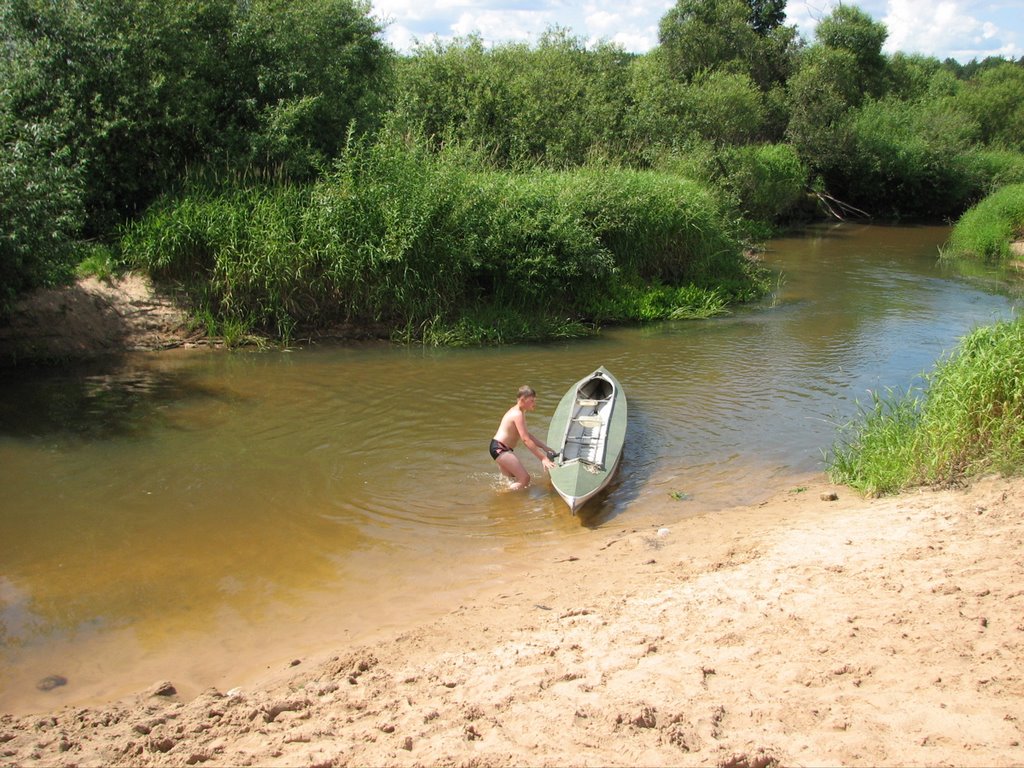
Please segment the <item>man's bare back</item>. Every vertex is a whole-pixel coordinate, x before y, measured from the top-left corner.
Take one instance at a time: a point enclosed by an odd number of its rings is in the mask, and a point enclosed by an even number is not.
[[[497,440],[507,445],[510,449],[516,447],[520,441],[520,433],[519,424],[523,424],[523,431],[525,431],[525,416],[518,403],[510,408],[503,416],[493,439]]]

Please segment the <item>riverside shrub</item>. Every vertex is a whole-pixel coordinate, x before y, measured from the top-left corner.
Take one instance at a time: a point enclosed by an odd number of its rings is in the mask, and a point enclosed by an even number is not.
[[[711,191],[694,181],[660,173],[609,168],[515,173],[484,170],[456,150],[434,154],[398,140],[355,146],[316,184],[269,187],[198,188],[162,201],[126,233],[121,246],[128,261],[162,278],[185,282],[212,311],[281,333],[293,327],[324,327],[336,322],[379,323],[402,330],[430,325],[441,339],[444,325],[464,322],[466,316],[494,316],[487,308],[505,308],[522,316],[563,317],[569,325],[596,317],[598,302],[618,285],[726,287],[720,294],[728,301],[747,296],[751,280],[729,220]],[[605,320],[641,320],[626,313]]]
[[[971,119],[952,109],[945,101],[924,99],[914,102],[904,102],[894,99],[870,100],[853,113],[850,123],[851,139],[848,153],[832,175],[833,194],[874,214],[934,218],[956,215],[965,208],[979,188],[967,156],[978,127]]]

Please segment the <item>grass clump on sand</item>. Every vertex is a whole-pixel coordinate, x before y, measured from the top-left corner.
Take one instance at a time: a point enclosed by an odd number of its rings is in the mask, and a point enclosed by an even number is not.
[[[914,485],[952,485],[986,471],[1018,474],[1024,458],[1024,322],[1021,318],[978,329],[963,338],[952,355],[936,364],[921,390],[901,395],[876,396],[859,419],[846,426],[831,453],[829,472],[831,479],[875,496],[893,493]]]

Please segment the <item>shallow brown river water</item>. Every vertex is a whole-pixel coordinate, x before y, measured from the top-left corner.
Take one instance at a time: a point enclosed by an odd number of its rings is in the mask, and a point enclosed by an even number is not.
[[[268,667],[372,637],[451,608],[481,585],[509,581],[552,544],[627,528],[672,524],[682,517],[758,501],[820,470],[839,423],[855,414],[871,390],[906,389],[970,328],[1012,316],[1014,302],[985,283],[944,273],[935,260],[947,228],[849,226],[820,228],[772,243],[764,259],[781,277],[771,299],[721,319],[606,330],[597,339],[496,349],[428,350],[378,344],[253,352],[171,352],[56,372],[5,371],[0,391],[0,712],[39,711],[125,695],[167,678],[187,694],[212,686],[227,690]],[[506,493],[486,450],[498,418],[524,382],[540,392],[530,426],[542,436],[557,399],[574,380],[603,364],[620,379],[629,397],[631,420],[618,482],[575,518],[542,480],[523,493]],[[47,692],[37,687],[49,675],[67,681]],[[523,455],[535,476],[540,464]]]

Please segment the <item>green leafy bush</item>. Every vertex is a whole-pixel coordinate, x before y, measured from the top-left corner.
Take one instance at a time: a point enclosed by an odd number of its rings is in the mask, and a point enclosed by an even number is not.
[[[1024,69],[1019,64],[1004,62],[980,72],[959,90],[956,99],[957,106],[976,121],[980,127],[982,141],[991,147],[1024,151],[1024,135],[1020,128],[1024,121]]]
[[[848,152],[831,178],[832,192],[838,197],[875,215],[937,218],[956,215],[966,207],[979,190],[978,180],[971,174],[971,166],[966,156],[977,134],[977,124],[952,108],[946,99],[925,99],[910,103],[891,99],[870,100],[854,113],[850,122],[851,139]]]
[[[980,193],[986,194],[1007,185],[1024,183],[1024,151],[992,149],[983,147],[975,147],[966,152],[962,159],[971,177],[977,180],[977,187]]]
[[[616,46],[602,43],[588,49],[580,39],[557,27],[544,33],[535,47],[516,43],[486,48],[478,37],[420,46],[396,67],[394,123],[437,144],[455,142],[477,146],[499,167],[526,167],[537,164],[561,169],[582,164],[593,156],[618,156],[622,149],[622,119],[627,106],[626,89],[630,56]]]
[[[70,153],[62,143],[62,133],[53,122],[34,124],[19,120],[11,111],[8,92],[0,88],[0,228],[0,316],[6,313],[17,296],[24,291],[61,282],[69,277],[80,250],[77,239],[84,215],[82,200],[83,192],[80,169],[71,162]]]
[[[783,144],[768,144],[733,148],[724,152],[723,164],[729,171],[723,182],[734,195],[738,206],[745,216],[756,221],[774,222],[784,217],[800,204],[806,193],[808,175],[796,152],[791,146]]]
[[[198,174],[207,166],[234,174],[309,180],[345,145],[347,128],[354,123],[367,129],[375,126],[391,55],[377,35],[381,31],[364,0],[253,0],[243,3],[229,0],[19,0],[0,4],[0,267],[0,303],[7,304],[16,293],[66,276],[78,259],[79,240],[114,240],[119,228],[161,195],[177,188],[186,172]]]

